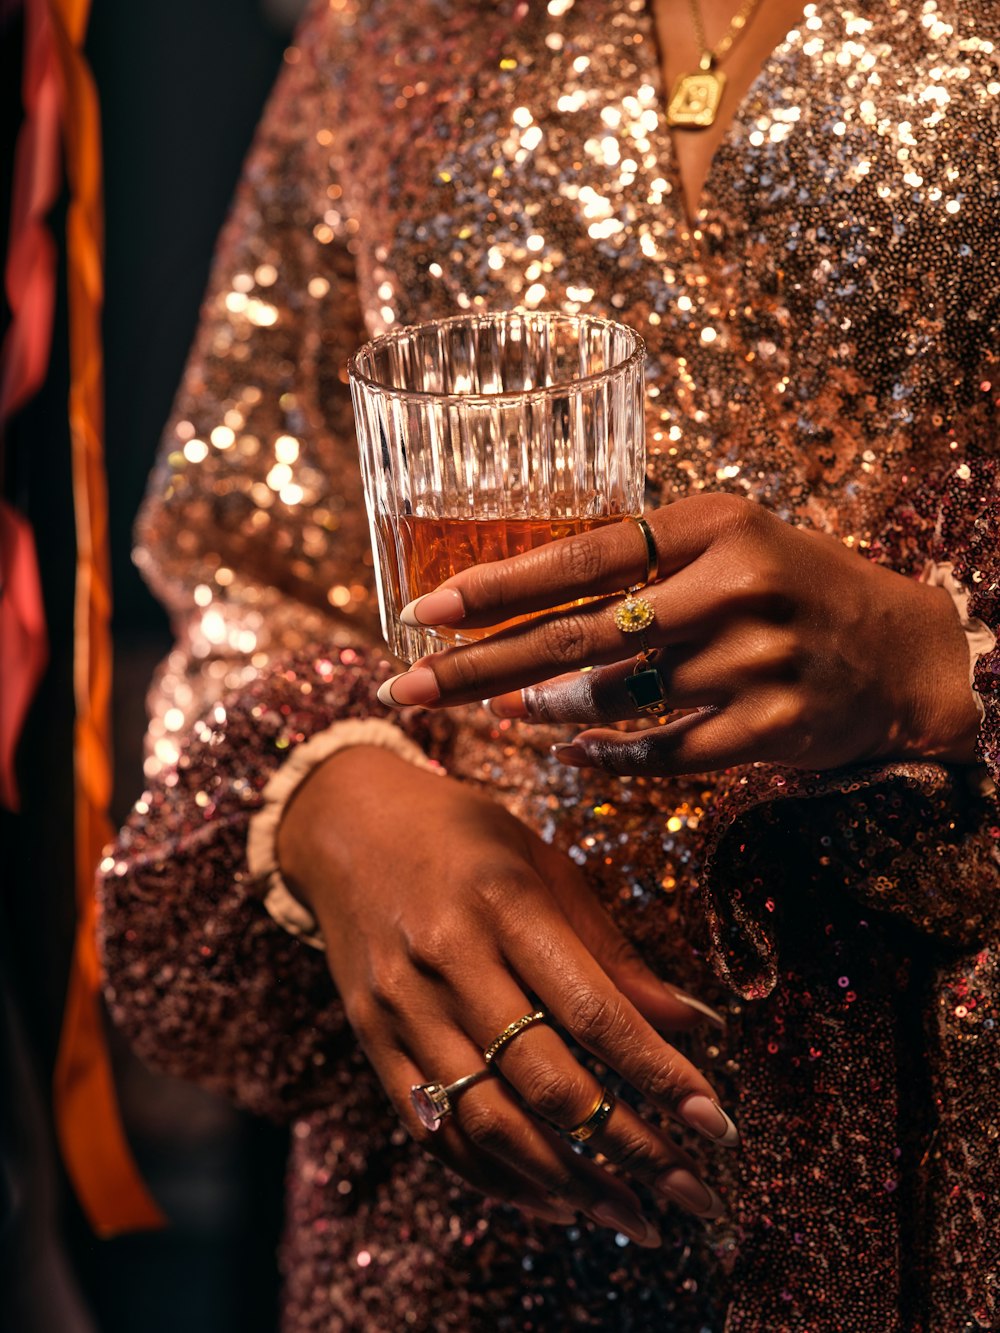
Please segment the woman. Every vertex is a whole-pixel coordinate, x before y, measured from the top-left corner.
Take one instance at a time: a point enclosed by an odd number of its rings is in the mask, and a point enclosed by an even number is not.
[[[314,7],[273,96],[217,260],[201,330],[141,524],[140,562],[177,615],[179,643],[157,681],[148,786],[106,867],[103,928],[111,1007],[148,1059],[294,1123],[286,1250],[285,1329],[934,1330],[995,1327],[997,1315],[996,980],[997,808],[983,764],[996,768],[996,340],[1000,261],[994,223],[999,75],[986,2],[874,6],[702,3],[578,0],[451,6],[334,0]],[[648,340],[649,530],[659,565],[648,638],[665,708],[704,708],[639,740],[575,738],[564,724],[636,717],[622,679],[634,666],[608,603],[394,675],[378,647],[343,362],[368,333],[400,322],[518,303],[613,313]],[[496,621],[497,598],[545,609],[572,591],[611,594],[654,571],[636,524],[570,552],[464,576],[412,617]],[[432,1131],[408,1092],[480,1072],[485,1047],[541,1003],[549,1019],[522,1025]],[[583,1125],[600,1157],[573,1152],[563,1133]],[[492,710],[419,708],[499,695]],[[613,665],[583,678],[563,674],[580,663]]]

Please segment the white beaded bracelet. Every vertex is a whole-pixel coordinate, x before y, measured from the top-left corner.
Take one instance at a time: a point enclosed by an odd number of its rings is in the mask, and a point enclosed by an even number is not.
[[[277,856],[277,836],[284,813],[295,791],[314,769],[340,750],[361,746],[373,746],[389,750],[416,766],[440,773],[442,769],[393,723],[377,718],[341,720],[297,746],[267,783],[262,795],[263,805],[250,820],[247,841],[247,861],[251,877],[268,885],[262,902],[272,918],[287,931],[312,947],[323,950],[325,946],[314,915],[289,890],[281,874]]]
[[[948,592],[959,616],[961,625],[965,634],[970,658],[969,679],[981,718],[985,718],[985,710],[981,699],[974,687],[975,668],[980,657],[996,648],[996,636],[980,619],[968,616],[969,592],[954,576],[954,566],[950,563],[937,564],[933,561],[927,561],[921,575],[920,581],[932,587],[939,587]]]

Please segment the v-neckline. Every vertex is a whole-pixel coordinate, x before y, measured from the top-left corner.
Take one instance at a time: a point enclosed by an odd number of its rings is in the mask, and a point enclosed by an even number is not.
[[[676,193],[679,214],[686,232],[692,235],[700,231],[711,209],[715,196],[714,182],[722,163],[739,137],[747,132],[746,118],[749,107],[756,102],[760,87],[770,78],[782,61],[786,59],[793,44],[793,35],[799,35],[807,17],[807,9],[815,9],[815,17],[823,18],[824,0],[803,1],[801,14],[761,63],[761,67],[734,108],[724,131],[709,161],[693,217],[690,210],[677,152],[674,133],[667,123],[666,115],[669,97],[657,23],[652,0],[645,0],[640,15],[647,29],[652,57],[650,64],[651,84],[656,94],[660,120],[659,135],[663,167]]]

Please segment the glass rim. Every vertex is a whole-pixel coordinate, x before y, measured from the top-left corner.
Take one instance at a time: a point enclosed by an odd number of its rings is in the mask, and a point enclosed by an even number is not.
[[[595,386],[628,372],[631,367],[646,356],[645,342],[637,331],[620,321],[590,314],[570,314],[560,311],[529,311],[511,310],[456,315],[400,327],[377,336],[358,348],[348,361],[349,379],[385,396],[419,402],[456,403],[485,406],[562,396]],[[557,322],[588,322],[623,331],[635,344],[632,353],[614,365],[586,376],[556,384],[521,390],[504,390],[493,393],[419,390],[387,385],[373,379],[360,368],[360,358],[401,337],[429,329],[461,324],[486,326],[499,323],[513,316],[528,320],[535,318]]]

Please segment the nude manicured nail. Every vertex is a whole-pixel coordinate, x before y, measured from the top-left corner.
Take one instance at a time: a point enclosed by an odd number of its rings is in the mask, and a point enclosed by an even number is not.
[[[593,766],[586,750],[581,746],[574,743],[564,743],[551,746],[551,754],[561,763],[575,767],[589,767]]]
[[[719,1105],[706,1095],[698,1094],[687,1097],[678,1108],[678,1113],[685,1123],[706,1137],[726,1147],[735,1147],[739,1142],[739,1133],[735,1124]]]
[[[464,603],[460,592],[455,589],[438,589],[408,603],[399,613],[401,623],[410,627],[420,627],[430,625],[449,625],[461,621],[465,615]]]
[[[611,1200],[596,1205],[591,1211],[591,1217],[601,1225],[625,1235],[644,1248],[657,1248],[661,1243],[661,1238],[656,1228],[638,1213],[627,1205],[617,1200]]]
[[[676,986],[670,986],[671,994],[681,1003],[687,1006],[705,1018],[720,1030],[725,1030],[726,1022],[725,1017],[702,1001]]]
[[[720,1216],[723,1210],[723,1205],[720,1197],[689,1170],[681,1168],[673,1170],[656,1181],[657,1189],[682,1207],[700,1217],[713,1218]]]
[[[377,696],[380,702],[388,706],[428,705],[439,699],[440,691],[433,670],[425,667],[417,667],[389,679],[379,686]]]

